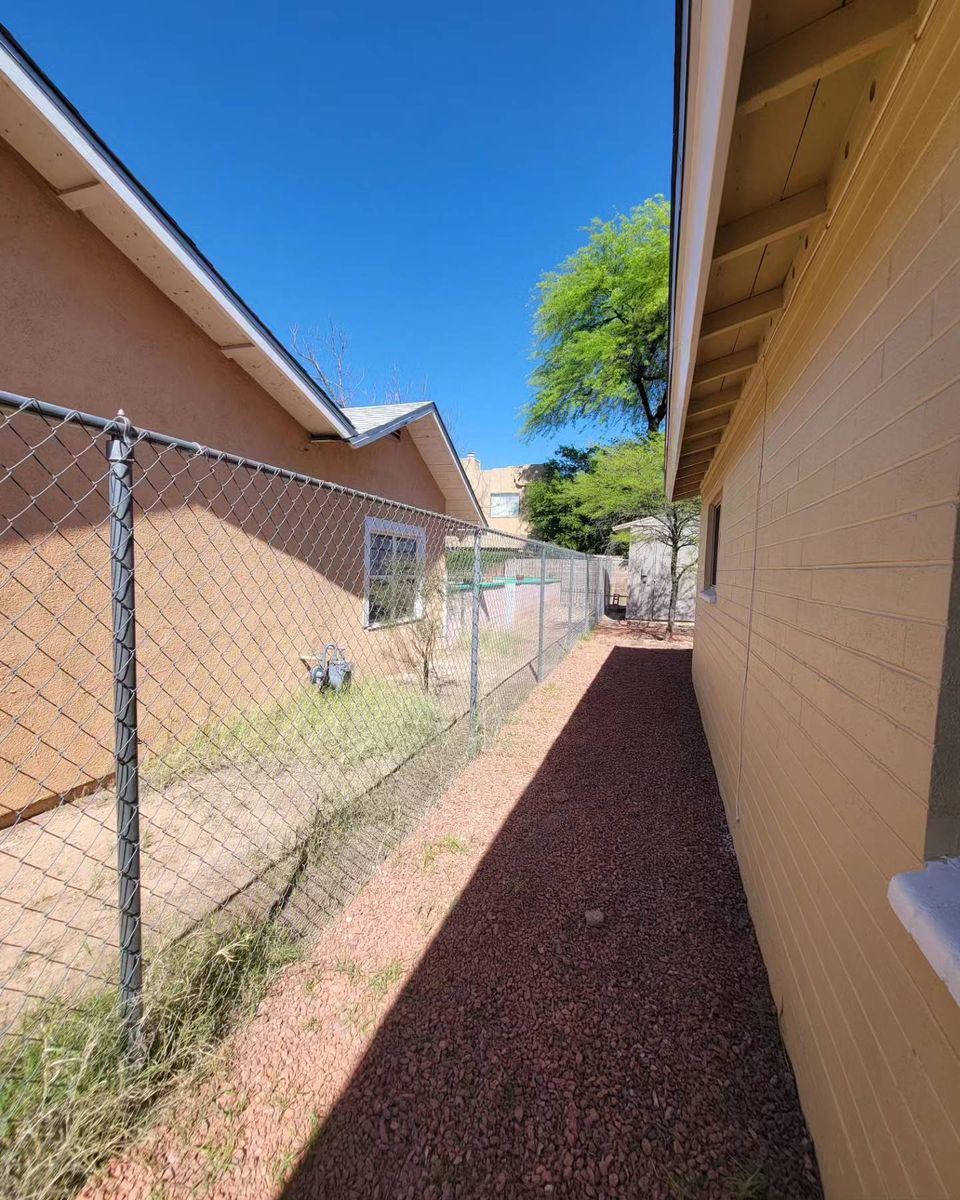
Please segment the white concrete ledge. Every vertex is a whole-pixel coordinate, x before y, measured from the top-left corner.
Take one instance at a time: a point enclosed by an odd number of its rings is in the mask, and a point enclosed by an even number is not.
[[[893,909],[956,1001],[960,1004],[960,858],[929,862],[923,870],[900,873],[892,878],[888,887],[888,898]]]

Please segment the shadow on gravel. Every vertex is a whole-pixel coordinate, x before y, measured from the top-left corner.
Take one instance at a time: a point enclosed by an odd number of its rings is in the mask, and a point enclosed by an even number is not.
[[[474,1198],[495,1196],[732,1198],[820,1197],[816,1167],[749,917],[690,680],[690,651],[615,647],[379,1030],[358,1070],[283,1192],[286,1198]],[[602,909],[604,923],[593,929],[584,923],[586,909]]]

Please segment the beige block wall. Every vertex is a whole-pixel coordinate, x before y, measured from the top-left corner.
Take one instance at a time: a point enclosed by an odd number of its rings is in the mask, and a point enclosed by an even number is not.
[[[960,464],[960,6],[940,4],[819,251],[769,339],[703,486],[704,504],[722,499],[717,604],[698,603],[694,665],[696,688],[754,919],[829,1196],[835,1200],[960,1197],[960,1010],[896,918],[885,896],[891,875],[921,866],[926,854],[956,850],[956,817],[929,821],[932,756],[948,621],[960,619],[960,597],[952,596]]]

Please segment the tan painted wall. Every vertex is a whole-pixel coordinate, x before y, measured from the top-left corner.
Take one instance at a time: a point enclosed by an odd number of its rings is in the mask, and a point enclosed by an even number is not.
[[[525,465],[483,469],[478,459],[472,453],[461,460],[467,475],[473,487],[481,508],[491,528],[520,537],[529,536],[529,526],[522,516],[515,518],[495,517],[491,515],[491,496],[495,493],[518,493],[522,501],[526,485],[534,476],[537,469],[535,465]]]
[[[767,344],[703,487],[704,505],[723,496],[717,604],[698,604],[694,662],[696,688],[753,915],[829,1196],[837,1200],[960,1197],[960,1010],[895,916],[885,895],[892,874],[920,866],[927,852],[945,851],[955,835],[956,818],[928,823],[932,757],[955,548],[960,450],[960,6],[941,3],[816,258]]]
[[[169,736],[186,737],[203,721],[286,695],[304,676],[297,654],[340,641],[368,674],[380,670],[393,635],[363,629],[363,515],[410,520],[393,506],[361,503],[326,493],[259,482],[240,497],[241,474],[166,452],[157,459],[144,447],[139,455],[138,574],[143,735],[147,748],[159,749]],[[310,444],[307,433],[201,332],[84,218],[61,205],[31,168],[0,141],[0,388],[112,417],[121,406],[135,423],[441,512],[445,501],[407,432],[358,451],[342,445]],[[0,482],[0,611],[4,618],[0,646],[0,820],[24,806],[35,807],[107,774],[111,768],[109,604],[104,445],[76,428],[55,438],[35,419],[18,418],[0,429],[0,460],[6,466],[28,459]],[[431,555],[443,547],[443,521],[432,524]]]
[[[133,423],[441,512],[445,500],[405,430],[399,440],[387,438],[358,451],[337,443],[310,443],[308,433],[137,270],[133,264],[81,215],[68,210],[29,166],[0,139],[0,388],[110,417],[122,407]]]

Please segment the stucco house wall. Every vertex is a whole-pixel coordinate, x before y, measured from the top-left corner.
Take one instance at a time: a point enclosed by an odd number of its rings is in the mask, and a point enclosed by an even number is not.
[[[822,244],[761,356],[701,487],[705,509],[722,500],[716,600],[699,604],[693,666],[697,694],[781,1024],[828,1192],[837,1199],[960,1196],[960,1009],[890,907],[886,893],[891,877],[939,854],[957,853],[958,796],[939,793],[932,772],[938,712],[956,678],[957,663],[944,663],[946,630],[960,619],[956,582],[960,408],[960,6],[940,4]]]
[[[301,488],[259,484],[241,498],[238,471],[143,446],[138,449],[137,520],[138,602],[142,735],[147,753],[216,715],[235,715],[239,706],[280,698],[302,682],[305,671],[297,656],[339,641],[363,669],[379,670],[394,641],[390,631],[364,628],[364,517],[373,512],[405,522],[403,511]],[[314,443],[297,423],[82,215],[65,208],[28,164],[0,140],[0,388],[110,417],[121,408],[134,423],[442,513],[445,500],[406,428],[359,450],[333,442]],[[0,698],[6,717],[0,739],[0,824],[22,809],[32,812],[105,777],[112,768],[109,571],[104,443],[73,427],[52,438],[41,422],[20,418],[0,426],[0,455],[7,466],[26,458],[29,442],[44,447],[0,482],[0,513],[11,523],[0,545],[0,613],[4,618]],[[443,554],[443,529],[435,522],[430,531],[430,555]]]
[[[0,324],[3,330],[0,385],[4,389],[111,418],[122,407],[132,423],[440,512],[445,500],[406,431],[357,450],[341,442],[310,442],[308,433],[240,368],[81,214],[62,205],[38,174],[0,138]]]
[[[531,464],[484,469],[475,455],[469,454],[461,460],[465,471],[473,487],[478,500],[491,528],[514,536],[525,537],[529,535],[529,526],[522,514],[523,496],[527,485],[536,475],[538,467]],[[491,497],[498,494],[517,495],[521,510],[520,515],[513,517],[495,516],[492,511]]]

